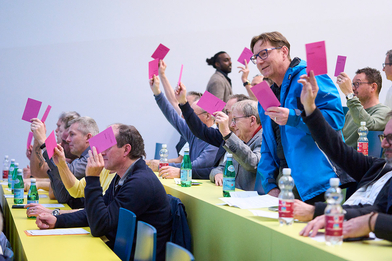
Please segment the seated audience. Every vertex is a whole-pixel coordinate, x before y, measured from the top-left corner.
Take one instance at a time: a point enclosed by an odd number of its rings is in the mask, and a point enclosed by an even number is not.
[[[206,60],[207,64],[213,66],[216,70],[214,74],[211,77],[207,85],[206,90],[217,97],[225,102],[227,102],[230,95],[232,95],[232,88],[231,79],[227,76],[231,72],[232,66],[231,57],[225,52],[222,51],[217,53],[212,57]]]

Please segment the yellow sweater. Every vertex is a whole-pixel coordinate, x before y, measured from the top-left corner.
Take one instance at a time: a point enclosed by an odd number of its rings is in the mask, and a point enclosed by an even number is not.
[[[67,189],[70,195],[75,198],[79,198],[84,197],[84,189],[86,185],[86,181],[84,177],[81,179],[76,181],[74,185],[74,186],[69,189]],[[110,171],[104,168],[101,172],[100,175],[100,180],[101,186],[103,190],[104,195],[109,186],[116,173],[111,173],[110,175]]]

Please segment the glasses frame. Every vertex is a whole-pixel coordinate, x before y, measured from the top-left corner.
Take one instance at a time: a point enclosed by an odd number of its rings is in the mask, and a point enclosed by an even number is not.
[[[356,88],[357,89],[358,89],[360,85],[365,84],[373,84],[369,82],[365,82],[357,81],[359,82],[354,82],[352,83],[352,87]]]
[[[264,60],[268,58],[268,51],[274,50],[277,49],[281,49],[283,46],[279,47],[277,47],[264,49],[259,52],[251,57],[251,61],[255,64],[257,63],[257,57],[258,57],[262,60]],[[265,58],[261,57],[260,54],[261,52],[265,52],[266,53]]]
[[[391,147],[392,145],[392,133],[391,133],[386,135],[382,134],[378,135],[379,138],[381,143],[382,143],[385,138],[387,142]]]
[[[252,116],[253,115],[249,116],[245,116],[237,117],[233,117],[231,121],[233,124],[236,124],[237,119],[244,118],[248,118]]]
[[[392,63],[382,63],[382,68],[384,69],[387,64],[389,66],[392,65]]]

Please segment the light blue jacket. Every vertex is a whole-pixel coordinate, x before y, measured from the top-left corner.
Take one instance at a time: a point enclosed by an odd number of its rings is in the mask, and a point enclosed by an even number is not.
[[[280,98],[281,106],[290,109],[289,117],[286,125],[280,126],[281,140],[286,160],[289,167],[292,171],[292,176],[298,191],[303,201],[310,199],[326,191],[329,187],[329,179],[336,176],[334,169],[329,160],[318,147],[311,136],[307,126],[303,121],[300,114],[303,109],[300,99],[302,88],[302,84],[298,83],[299,77],[306,73],[306,61],[300,61],[299,65],[287,69],[281,88]],[[262,126],[263,126],[263,137],[261,151],[261,159],[258,166],[258,174],[261,175],[261,181],[266,194],[272,189],[277,187],[277,182],[274,177],[274,173],[277,174],[279,169],[279,160],[277,156],[277,147],[270,117],[265,115],[264,110],[259,103],[258,107]],[[320,75],[316,77],[319,89],[315,102],[318,107],[329,124],[336,130],[341,130],[344,125],[344,116],[340,98],[338,91],[334,84],[328,75]]]

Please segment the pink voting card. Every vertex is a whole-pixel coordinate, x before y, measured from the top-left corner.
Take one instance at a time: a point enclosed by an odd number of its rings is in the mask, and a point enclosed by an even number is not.
[[[341,72],[345,72],[344,71],[346,60],[347,57],[345,56],[340,56],[340,54],[337,58],[337,60],[335,72],[334,76],[338,76]]]
[[[151,57],[154,59],[163,60],[165,56],[166,56],[170,49],[165,46],[162,44],[160,44],[152,55]]]
[[[112,126],[111,126],[106,129],[98,134],[94,136],[89,139],[90,147],[91,150],[94,146],[99,154],[100,153],[113,146],[117,144],[117,142],[113,131]]]
[[[319,41],[321,42],[309,43],[311,44],[306,44],[307,66],[307,71],[308,75],[311,70],[315,71],[314,72],[315,76],[318,75],[327,74],[327,61],[326,54],[325,41]]]
[[[153,78],[154,75],[158,76],[159,72],[159,59],[155,59],[155,60],[149,62],[149,79]]]
[[[183,65],[181,65],[180,76],[179,77],[178,86],[180,84],[182,76],[183,69]]]
[[[43,116],[41,121],[44,122],[45,122],[52,107],[49,105],[48,105],[46,110]]]
[[[54,153],[54,150],[57,146],[55,135],[54,131],[51,132],[51,133],[45,141],[46,148],[48,155],[49,159],[51,159]]]
[[[244,66],[245,64],[244,60],[246,60],[249,65],[249,63],[250,59],[253,55],[252,51],[248,48],[246,46],[238,59],[238,62],[242,63]]]
[[[30,131],[28,136],[27,143],[27,148],[28,150],[30,146],[33,138],[33,133],[31,132]]]
[[[252,87],[251,90],[254,94],[265,111],[270,107],[276,107],[280,106],[280,103],[278,99],[277,99],[275,95],[266,81],[264,81]]]
[[[42,102],[29,98],[28,99],[25,108],[22,118],[22,120],[24,120],[30,122],[31,119],[33,118],[37,118]]]
[[[209,113],[212,114],[218,111],[222,111],[226,104],[226,103],[207,91],[204,92],[204,93],[197,103],[197,105]]]

